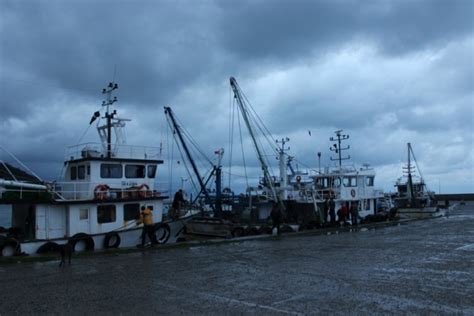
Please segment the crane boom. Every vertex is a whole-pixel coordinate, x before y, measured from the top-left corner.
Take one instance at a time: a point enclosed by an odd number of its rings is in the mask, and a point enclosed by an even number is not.
[[[169,119],[169,122],[171,126],[173,131],[177,134],[179,140],[185,152],[187,158],[190,163],[197,178],[202,191],[204,194],[206,203],[209,204],[214,212],[216,211],[211,203],[211,199],[201,176],[187,146],[182,134],[179,126],[176,121],[173,113],[170,107],[164,107],[165,113]],[[215,215],[220,215],[219,213]]]
[[[274,201],[279,203],[282,210],[285,209],[284,205],[277,193],[272,179],[268,170],[267,164],[262,153],[262,149],[260,147],[255,135],[255,132],[249,118],[247,106],[246,106],[242,96],[240,88],[237,83],[236,79],[234,77],[230,77],[230,84],[232,89],[234,93],[234,97],[237,101],[241,113],[248,130],[254,145],[257,152],[257,157],[260,163],[263,173],[265,181],[270,189]]]

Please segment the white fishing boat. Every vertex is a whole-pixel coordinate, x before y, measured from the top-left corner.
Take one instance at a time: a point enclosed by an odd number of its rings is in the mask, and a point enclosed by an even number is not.
[[[19,177],[25,174],[0,159],[0,204],[10,212],[10,224],[0,230],[0,256],[8,256],[22,254],[31,255],[53,251],[61,244],[71,243],[76,251],[94,250],[112,248],[134,247],[141,242],[142,224],[137,225],[141,207],[145,206],[153,210],[154,231],[159,243],[175,242],[191,214],[180,214],[176,220],[166,219],[163,213],[163,201],[168,197],[168,193],[155,188],[158,166],[163,164],[160,147],[130,146],[126,144],[123,130],[128,119],[118,117],[116,110],[111,111],[110,106],[118,100],[111,93],[118,88],[116,83],[111,82],[103,92],[107,99],[101,104],[106,113],[95,112],[89,124],[98,119],[97,128],[101,142],[79,144],[66,148],[63,177],[57,181],[47,183],[35,176]]]
[[[446,209],[440,208],[438,205],[433,192],[429,191],[422,176],[410,143],[407,143],[407,149],[408,153],[407,164],[404,168],[404,176],[396,181],[395,187],[397,188],[397,194],[394,201],[397,212],[401,217],[416,218],[428,218],[444,216],[446,212]],[[415,166],[418,170],[418,174],[415,173]],[[415,165],[412,162],[412,157]]]
[[[333,160],[338,162],[337,166],[320,168],[306,171],[295,171],[291,166],[292,157],[285,155],[284,140],[280,141],[282,145],[279,152],[280,170],[280,180],[277,186],[282,199],[286,200],[287,208],[292,209],[301,215],[303,210],[307,209],[303,216],[314,213],[320,224],[330,223],[331,219],[326,205],[332,197],[336,213],[344,204],[349,210],[352,206],[357,209],[357,221],[376,214],[378,209],[377,201],[383,198],[383,191],[375,186],[376,171],[368,165],[358,168],[354,165],[343,165],[342,161],[351,158],[341,156],[342,151],[351,147],[341,148],[341,141],[348,139],[349,135],[343,135],[341,130],[337,130],[335,138],[330,138],[335,144],[330,149],[339,155]],[[339,221],[337,213],[333,219]],[[289,168],[284,167],[285,162]],[[287,169],[291,170],[288,175]]]
[[[325,215],[325,205],[332,198],[335,204],[335,212],[344,205],[357,209],[357,222],[370,215],[375,215],[378,209],[377,201],[384,197],[382,190],[375,187],[375,171],[367,165],[359,169],[352,165],[343,165],[342,161],[351,157],[342,157],[341,152],[350,147],[341,148],[341,142],[349,138],[349,135],[343,135],[341,130],[336,131],[336,138],[329,138],[335,144],[329,149],[339,155],[332,160],[339,162],[334,168],[327,167],[322,170],[310,169],[306,171],[293,170],[292,163],[295,158],[287,154],[289,148],[285,147],[290,138],[284,138],[275,141],[278,147],[275,152],[276,158],[279,162],[279,175],[274,176],[270,174],[270,164],[264,151],[261,147],[262,140],[275,139],[268,131],[243,94],[235,79],[231,77],[230,81],[237,103],[254,145],[263,175],[257,188],[248,193],[249,198],[252,191],[257,193],[256,199],[250,199],[248,210],[252,209],[252,202],[262,196],[267,198],[259,205],[257,217],[262,221],[269,216],[272,201],[278,202],[284,210],[286,222],[304,225],[309,223],[322,225],[330,222],[329,212]],[[333,219],[332,224],[339,220],[336,215]],[[267,134],[258,136],[257,131]]]

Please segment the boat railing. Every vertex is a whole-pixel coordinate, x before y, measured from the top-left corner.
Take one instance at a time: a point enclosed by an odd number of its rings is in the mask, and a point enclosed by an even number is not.
[[[106,185],[102,183],[86,182],[74,182],[54,182],[51,191],[54,200],[66,201],[102,200],[133,199],[160,197],[167,197],[169,193],[165,190],[157,190],[154,188],[150,188],[145,185],[125,187],[115,187]]]
[[[161,151],[159,147],[141,146],[122,145],[114,144],[112,146],[111,155],[113,158],[134,159],[161,159]],[[103,158],[107,156],[107,151],[101,143],[83,143],[76,145],[70,146],[66,148],[65,156],[65,160],[73,160],[85,158]]]

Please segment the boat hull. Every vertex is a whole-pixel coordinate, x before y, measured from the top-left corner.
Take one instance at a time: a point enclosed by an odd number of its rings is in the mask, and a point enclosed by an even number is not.
[[[446,211],[443,209],[438,208],[440,207],[425,207],[423,208],[398,208],[397,213],[402,217],[411,218],[415,219],[430,218],[441,217],[446,215]]]
[[[102,251],[114,248],[134,248],[141,244],[142,225],[135,228],[99,234],[89,235],[74,240],[74,238],[63,238],[44,240],[37,240],[21,242],[19,245],[20,247],[14,251],[11,249],[4,249],[4,256],[14,255],[19,253],[33,256],[38,255],[42,252],[47,253],[55,252],[54,245],[63,245],[72,241],[74,242],[74,252],[95,251]],[[175,221],[167,221],[155,224],[155,234],[159,243],[164,244],[176,243],[184,229],[186,222],[190,220],[193,216],[189,216]]]

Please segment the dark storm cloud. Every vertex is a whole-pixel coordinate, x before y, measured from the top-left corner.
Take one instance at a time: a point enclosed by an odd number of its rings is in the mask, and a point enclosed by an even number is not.
[[[427,48],[433,44],[442,46],[452,38],[461,38],[472,33],[472,13],[474,3],[468,0],[448,1],[308,1],[301,0],[292,1],[282,0],[278,1],[241,1],[238,5],[228,2],[220,3],[225,13],[219,22],[223,27],[220,34],[223,45],[228,51],[242,58],[273,58],[278,59],[299,58],[316,50],[323,54],[354,40],[374,41],[385,54],[396,55]]]
[[[135,119],[130,125],[135,128],[130,139],[155,145],[163,105],[173,106],[187,128],[204,147],[211,150],[224,145],[227,139],[229,86],[228,76],[235,76],[265,122],[276,137],[291,136],[294,140],[294,150],[314,162],[314,150],[327,150],[327,139],[335,129],[343,128],[354,135],[354,156],[375,165],[386,166],[399,160],[397,154],[408,140],[422,142],[432,139],[422,150],[440,157],[437,168],[442,169],[453,160],[447,151],[439,151],[436,146],[470,157],[474,154],[466,149],[472,142],[473,105],[474,67],[473,62],[474,2],[469,0],[442,1],[324,1],[248,0],[236,2],[224,1],[16,1],[1,0],[0,8],[0,143],[20,154],[25,161],[39,162],[45,170],[48,162],[62,160],[62,147],[79,138],[92,113],[98,109],[102,100],[101,90],[112,78],[119,83],[119,113]],[[305,137],[310,129],[317,135],[310,147]],[[467,173],[472,165],[456,161],[455,165]],[[256,158],[247,160],[255,167]],[[449,145],[455,137],[457,146]]]
[[[2,75],[3,97],[5,104],[5,116],[10,110],[17,114],[18,110],[10,101],[15,95],[26,96],[25,88],[43,89],[45,94],[50,93],[51,86],[57,89],[70,90],[90,95],[97,95],[106,77],[109,81],[113,76],[116,68],[116,77],[127,89],[121,92],[122,97],[129,101],[140,104],[163,103],[183,87],[200,76],[210,57],[209,48],[212,42],[205,27],[198,27],[202,18],[196,8],[187,8],[184,2],[175,6],[170,3],[159,3],[147,2],[137,5],[133,2],[105,2],[85,1],[71,2],[67,5],[59,1],[46,2],[7,2],[2,4],[5,18],[2,29],[1,44],[2,48],[1,57],[3,63],[8,63],[9,67]],[[8,83],[9,78],[19,72],[23,72],[26,78]],[[37,98],[36,91],[31,96],[32,100]],[[197,4],[197,8],[205,6]]]

